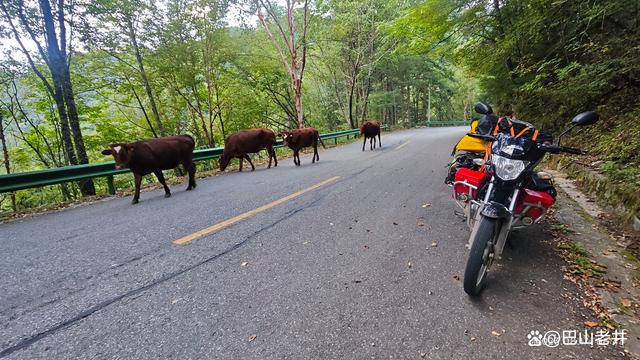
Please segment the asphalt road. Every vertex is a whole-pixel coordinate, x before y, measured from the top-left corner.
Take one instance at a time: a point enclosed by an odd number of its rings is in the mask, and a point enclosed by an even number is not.
[[[526,335],[532,330],[581,330],[590,315],[573,297],[577,292],[574,285],[562,278],[561,261],[546,242],[550,237],[538,227],[513,235],[518,243],[490,274],[490,285],[480,300],[470,300],[463,291],[461,281],[467,254],[465,225],[455,216],[450,191],[442,182],[451,147],[465,128],[431,128],[383,134],[383,149],[361,152],[359,142],[320,152],[320,162],[312,165],[310,154],[302,157],[302,167],[294,168],[292,158],[282,159],[278,168],[259,167],[255,172],[232,172],[199,181],[196,191],[184,192],[185,184],[172,187],[173,196],[165,200],[162,189],[143,193],[139,205],[130,206],[130,198],[113,198],[88,205],[0,225],[0,357],[15,359],[156,359],[160,358],[201,359],[345,359],[386,358],[419,359],[465,359],[616,358],[620,348],[579,346],[528,347]],[[332,178],[324,185],[267,208],[243,220],[179,246],[174,241]]]

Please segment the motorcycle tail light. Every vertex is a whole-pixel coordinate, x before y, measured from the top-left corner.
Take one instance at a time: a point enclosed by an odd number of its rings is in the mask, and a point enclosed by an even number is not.
[[[477,199],[478,189],[482,187],[488,176],[485,172],[481,172],[465,168],[459,168],[456,173],[454,179],[454,196],[456,199],[465,198],[465,195],[469,196],[469,193],[472,199]]]

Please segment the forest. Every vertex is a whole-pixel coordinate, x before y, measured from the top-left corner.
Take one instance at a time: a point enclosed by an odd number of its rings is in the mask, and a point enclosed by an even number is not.
[[[0,137],[3,153],[0,175],[109,160],[99,153],[109,144],[184,133],[194,136],[197,148],[221,146],[227,135],[244,128],[267,127],[277,130],[311,125],[322,132],[354,128],[369,118],[394,127],[414,127],[433,121],[470,119],[475,100],[488,101],[499,113],[514,112],[517,117],[549,130],[559,130],[579,111],[597,109],[603,121],[574,138],[592,152],[592,161],[600,161],[606,175],[640,189],[640,3],[632,1],[506,0],[315,0],[163,0],[159,1],[137,0],[0,0]],[[0,195],[0,207],[5,213],[105,194],[106,184],[97,180],[66,184]],[[129,177],[121,177],[120,184],[130,183]]]

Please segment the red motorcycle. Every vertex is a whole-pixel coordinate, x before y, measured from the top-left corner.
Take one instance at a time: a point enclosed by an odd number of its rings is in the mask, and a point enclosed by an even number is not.
[[[542,220],[546,211],[555,201],[556,191],[549,175],[534,170],[546,153],[560,153],[585,154],[583,150],[559,145],[562,137],[576,127],[596,123],[599,117],[595,111],[580,113],[572,121],[572,125],[560,135],[556,144],[552,144],[549,137],[542,136],[540,131],[528,123],[499,119],[491,134],[467,134],[482,139],[489,143],[486,156],[482,159],[476,159],[472,168],[461,167],[457,169],[452,185],[456,202],[462,209],[471,233],[469,238],[470,250],[464,276],[464,291],[473,297],[480,294],[485,285],[488,271],[494,260],[500,258],[510,231],[514,229],[526,228]],[[479,113],[488,116],[492,115],[492,108],[484,103],[478,103],[474,109]]]

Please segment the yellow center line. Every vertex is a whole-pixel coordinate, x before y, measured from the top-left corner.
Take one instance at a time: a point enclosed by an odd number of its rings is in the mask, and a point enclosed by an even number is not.
[[[252,210],[228,219],[214,225],[198,231],[174,241],[172,243],[179,245],[183,245],[198,238],[218,231],[233,224],[257,214],[294,199],[304,194],[312,191],[338,180],[341,176],[334,176],[305,189],[299,191]]]
[[[407,141],[395,148],[395,150],[401,149],[403,147],[410,143],[410,140],[407,140]]]

